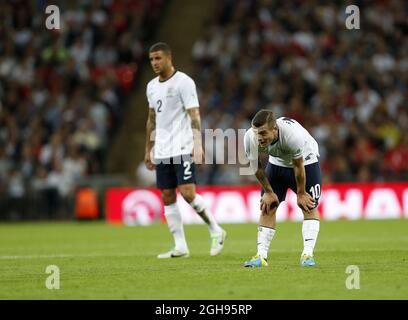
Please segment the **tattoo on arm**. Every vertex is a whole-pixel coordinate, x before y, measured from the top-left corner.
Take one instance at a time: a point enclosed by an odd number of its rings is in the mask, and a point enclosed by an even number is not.
[[[201,137],[201,121],[200,116],[199,109],[198,107],[196,108],[192,108],[187,110],[188,113],[191,119],[191,129],[192,127],[194,139],[197,144],[197,141],[200,145],[202,144]]]
[[[155,116],[156,118],[155,112],[153,109],[149,108],[148,121],[147,119],[146,128],[146,151],[150,151],[153,148],[154,144],[154,139],[150,136],[152,136],[152,131],[153,133],[156,128],[156,121]]]
[[[191,120],[191,127],[196,130],[201,131],[201,122],[199,110],[198,108],[191,108],[193,109],[188,109],[188,111],[187,111],[190,116]]]

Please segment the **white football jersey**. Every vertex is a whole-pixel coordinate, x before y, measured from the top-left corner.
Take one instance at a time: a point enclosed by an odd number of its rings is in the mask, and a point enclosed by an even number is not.
[[[158,76],[148,83],[146,93],[149,104],[149,108],[154,108],[156,116],[156,127],[154,151],[154,159],[163,159],[192,153],[193,147],[193,135],[191,127],[191,119],[186,110],[199,106],[195,82],[189,76],[182,72],[176,71],[171,78],[164,81],[160,81]]]
[[[304,128],[295,120],[288,118],[282,117],[275,120],[279,129],[279,139],[273,144],[269,145],[265,151],[269,154],[269,162],[275,165],[285,167],[293,167],[292,159],[304,158],[304,165],[312,164],[318,161],[319,154],[318,145],[315,139],[310,135],[308,131]],[[259,146],[256,134],[251,127],[245,134],[244,139],[244,146],[246,155],[249,160],[258,160],[258,153],[261,147]]]

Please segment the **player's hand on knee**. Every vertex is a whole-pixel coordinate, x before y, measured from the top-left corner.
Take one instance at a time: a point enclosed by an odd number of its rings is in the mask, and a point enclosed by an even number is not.
[[[308,212],[314,208],[315,206],[315,201],[311,195],[305,192],[306,193],[298,193],[297,198],[297,203],[299,207],[303,210]]]
[[[151,154],[150,152],[146,152],[145,154],[145,158],[144,161],[146,166],[148,170],[153,170],[155,169],[155,165],[152,161],[151,158]]]
[[[266,215],[267,214],[271,211],[270,210],[279,205],[279,200],[277,196],[274,192],[267,192],[263,194],[261,201],[261,207],[260,207],[262,214]]]

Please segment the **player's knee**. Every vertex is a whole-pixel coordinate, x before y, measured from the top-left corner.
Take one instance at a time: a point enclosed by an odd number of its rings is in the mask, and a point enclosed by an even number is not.
[[[162,199],[165,206],[170,205],[176,202],[176,193],[174,192],[162,192]]]
[[[165,206],[171,205],[175,203],[176,203],[176,197],[170,196],[162,196],[162,199]]]
[[[264,216],[273,217],[276,213],[276,208],[274,208],[270,210],[262,213]]]
[[[302,210],[304,217],[304,219],[317,219],[319,218],[319,214],[316,208],[314,209],[313,209],[309,211]]]
[[[319,217],[314,213],[310,212],[309,212],[303,212],[304,219],[308,220],[309,219],[314,219]]]
[[[195,197],[195,192],[196,191],[192,190],[186,189],[188,190],[183,190],[181,191],[182,195],[186,202],[190,203],[193,202],[193,201]]]

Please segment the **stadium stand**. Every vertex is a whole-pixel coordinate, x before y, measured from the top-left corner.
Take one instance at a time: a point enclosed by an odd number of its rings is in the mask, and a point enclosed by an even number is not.
[[[161,0],[105,0],[101,1],[76,0],[58,2],[61,14],[61,30],[47,30],[44,25],[46,4],[53,4],[48,1],[0,1],[0,213],[14,220],[40,214],[54,218],[56,214],[65,217],[72,214],[74,191],[80,178],[105,172],[104,160],[121,120],[123,104],[132,88],[142,60],[145,42],[152,36],[165,1]]]
[[[250,119],[261,106],[272,109],[279,115],[284,115],[299,120],[319,141],[325,182],[363,181],[399,181],[408,179],[408,139],[406,134],[408,130],[408,46],[407,3],[403,1],[354,1],[360,8],[362,30],[348,30],[345,25],[347,1],[281,1],[219,0],[214,18],[205,25],[201,38],[196,41],[192,49],[192,55],[195,62],[194,78],[200,91],[204,128],[248,128]],[[239,184],[245,182],[246,177],[239,177],[235,166],[203,166],[201,174],[203,183]]]

